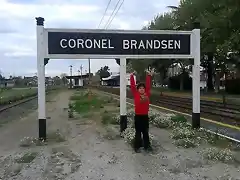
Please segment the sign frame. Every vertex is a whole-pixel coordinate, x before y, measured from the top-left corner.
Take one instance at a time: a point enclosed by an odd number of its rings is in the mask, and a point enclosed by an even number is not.
[[[85,59],[89,58],[94,59],[113,59],[118,58],[137,59],[172,59],[176,58],[181,59],[193,59],[194,57],[194,44],[195,44],[193,36],[193,31],[185,31],[163,30],[116,30],[94,29],[64,29],[48,28],[44,28],[43,34],[44,42],[44,51],[45,57],[49,58],[50,59]],[[48,54],[48,32],[56,32],[77,33],[95,33],[116,34],[156,34],[183,35],[190,35],[190,53],[189,55],[181,54],[164,54],[140,55],[132,54],[134,55],[116,54],[112,55],[100,54]]]
[[[194,62],[192,70],[193,72],[192,80],[193,84],[192,89],[192,128],[200,128],[200,37],[200,23],[194,23],[194,27],[192,31],[183,31],[161,30],[119,30],[87,29],[64,29],[48,28],[44,28],[44,18],[40,17],[36,17],[36,24],[37,58],[38,89],[38,109],[39,131],[39,139],[46,140],[46,109],[45,76],[45,65],[49,59],[85,59],[89,58],[94,59],[120,59],[120,128],[122,133],[127,127],[126,102],[126,59],[169,59],[175,58],[178,59],[193,59]],[[152,34],[185,34],[190,35],[190,54],[186,55],[176,54],[161,54],[149,55],[151,54],[143,55],[129,55],[119,54],[113,55],[99,54],[95,55],[91,54],[48,54],[48,32],[75,32],[112,33]]]

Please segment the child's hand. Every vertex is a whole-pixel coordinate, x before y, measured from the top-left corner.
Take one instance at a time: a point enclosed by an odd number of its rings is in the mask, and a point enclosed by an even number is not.
[[[144,71],[146,71],[148,75],[153,76],[154,73],[155,75],[155,68],[151,68],[153,69],[150,68],[146,70]]]

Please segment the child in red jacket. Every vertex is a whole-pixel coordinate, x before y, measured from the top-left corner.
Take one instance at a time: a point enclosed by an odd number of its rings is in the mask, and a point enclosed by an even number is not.
[[[134,97],[135,113],[134,124],[135,122],[135,136],[134,149],[138,154],[140,148],[142,144],[142,135],[143,137],[143,141],[144,149],[148,151],[152,150],[150,143],[149,136],[149,119],[148,115],[149,109],[149,105],[150,101],[149,100],[150,94],[151,80],[152,72],[148,72],[146,79],[146,84],[142,83],[140,83],[136,86],[134,77],[133,72],[130,77],[130,84],[132,93]]]

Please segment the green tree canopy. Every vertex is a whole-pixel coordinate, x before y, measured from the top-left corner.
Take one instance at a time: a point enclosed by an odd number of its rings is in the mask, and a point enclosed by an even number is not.
[[[108,66],[103,66],[105,67],[102,67],[95,73],[100,76],[101,79],[104,78],[111,76],[110,75],[109,69],[110,70]]]

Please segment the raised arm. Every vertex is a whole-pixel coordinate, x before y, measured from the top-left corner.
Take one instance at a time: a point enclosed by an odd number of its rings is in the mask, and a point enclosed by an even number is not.
[[[149,74],[147,74],[146,79],[146,92],[147,96],[150,96],[151,82],[151,75]]]
[[[133,94],[133,96],[136,92],[136,85],[134,77],[134,74],[131,74],[130,77],[130,84],[131,90]]]

